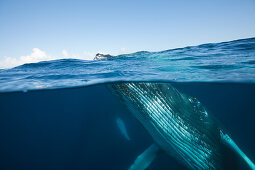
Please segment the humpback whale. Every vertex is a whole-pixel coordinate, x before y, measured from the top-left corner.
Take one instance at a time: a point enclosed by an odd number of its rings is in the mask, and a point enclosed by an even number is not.
[[[110,58],[114,56],[108,54],[104,55],[106,54],[97,53],[93,60],[97,60],[105,58]]]
[[[107,85],[111,92],[120,99],[122,103],[124,103],[136,119],[141,123],[151,136],[155,143],[153,144],[141,154],[137,158],[131,166],[130,169],[135,170],[146,169],[155,158],[160,149],[172,157],[173,157],[191,169],[224,169],[223,162],[222,145],[226,146],[238,155],[247,165],[253,169],[255,169],[255,165],[253,163],[240,149],[220,125],[216,119],[209,114],[203,105],[195,98],[193,98],[181,93],[171,85],[166,83],[133,82],[123,82],[119,83],[113,83]]]

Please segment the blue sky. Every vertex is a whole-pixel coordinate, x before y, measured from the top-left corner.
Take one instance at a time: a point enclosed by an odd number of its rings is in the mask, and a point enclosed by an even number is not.
[[[130,0],[126,1],[120,0],[90,0],[92,1],[79,0],[0,0],[0,67],[17,65],[26,62],[34,62],[43,60],[63,58],[72,58],[91,59],[95,53],[100,52],[115,54],[134,52],[142,50],[157,51],[211,42],[219,42],[251,37],[255,36],[255,0],[180,0],[176,1],[166,0]]]

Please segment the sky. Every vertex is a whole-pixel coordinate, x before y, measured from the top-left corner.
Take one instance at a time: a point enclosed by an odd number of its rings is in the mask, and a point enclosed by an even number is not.
[[[206,43],[219,42],[255,37],[255,0],[149,0],[83,0],[0,0],[0,68],[7,68],[19,65],[25,63],[64,58],[92,59],[97,52],[108,53],[114,55],[139,51],[158,51]]]

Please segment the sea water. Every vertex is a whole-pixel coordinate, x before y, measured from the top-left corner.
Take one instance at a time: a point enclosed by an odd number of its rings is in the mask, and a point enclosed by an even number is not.
[[[254,162],[255,158],[255,118],[254,113],[255,79],[255,38],[196,46],[157,52],[139,52],[131,54],[115,56],[109,59],[94,61],[87,61],[70,59],[49,61],[27,64],[10,69],[0,69],[0,163],[1,169],[128,169],[134,162],[136,158],[154,142],[151,136],[137,119],[132,115],[127,107],[117,98],[112,93],[107,87],[109,83],[128,82],[166,83],[170,84],[183,94],[194,97],[201,102],[208,112],[216,118],[231,137],[247,156]],[[162,151],[147,169],[188,169],[182,163]],[[230,152],[226,152],[224,161],[225,169],[250,169],[241,161]]]

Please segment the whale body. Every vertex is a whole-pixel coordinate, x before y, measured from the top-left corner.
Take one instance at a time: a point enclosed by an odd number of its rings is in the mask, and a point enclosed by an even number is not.
[[[130,169],[141,169],[136,167],[145,167],[144,169],[151,163],[157,150],[157,147],[184,164],[191,169],[223,169],[223,156],[221,150],[221,145],[225,144],[234,150],[253,169],[255,166],[250,160],[238,147],[225,131],[220,127],[218,122],[206,110],[198,100],[181,93],[175,88],[172,85],[164,83],[122,82],[124,83],[114,83],[107,85],[110,89],[127,107],[146,129],[153,139],[155,143],[153,146],[140,155]],[[154,156],[148,156],[151,149]],[[146,164],[146,166],[142,166],[142,164]]]

